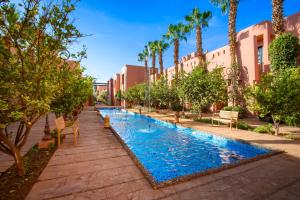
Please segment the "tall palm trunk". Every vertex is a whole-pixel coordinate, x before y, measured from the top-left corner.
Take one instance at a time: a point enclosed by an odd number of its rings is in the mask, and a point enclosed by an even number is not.
[[[232,103],[234,107],[237,103],[238,95],[239,95],[238,86],[238,81],[239,69],[240,71],[237,61],[237,55],[236,30],[236,26],[237,8],[238,4],[237,0],[230,0],[229,17],[229,29],[228,33],[230,50],[231,63],[231,67],[232,75],[231,73],[232,87],[232,92],[231,90],[232,96]]]
[[[283,7],[283,1],[285,0],[272,0],[272,28],[276,37],[283,33],[284,31],[284,24]]]
[[[229,19],[229,29],[228,34],[230,49],[231,65],[237,64],[236,63],[236,25],[237,7],[237,0],[230,0],[230,4]]]
[[[202,65],[203,65],[204,61],[202,46],[202,32],[201,27],[202,26],[198,25],[196,27],[196,40],[197,56],[199,59],[199,64]]]
[[[149,80],[148,71],[148,61],[146,60],[144,61],[145,69],[145,81],[147,85],[148,83],[148,78]]]
[[[159,58],[160,72],[160,76],[164,75],[163,74],[163,55],[162,50],[159,50],[158,55],[159,53]]]
[[[174,57],[175,73],[175,79],[177,82],[178,78],[178,65],[179,61],[178,63],[179,55],[179,41],[180,40],[176,39],[174,41]]]
[[[153,76],[153,83],[155,83],[155,78],[156,70],[155,72],[156,64],[156,52],[154,51],[152,51],[152,73],[151,73]]]

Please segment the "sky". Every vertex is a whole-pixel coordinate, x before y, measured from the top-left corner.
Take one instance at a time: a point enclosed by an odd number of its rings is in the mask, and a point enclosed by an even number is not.
[[[167,31],[168,25],[184,22],[184,17],[191,12],[193,8],[197,7],[202,11],[211,11],[213,16],[209,23],[209,27],[203,31],[203,49],[209,51],[223,46],[227,44],[227,27],[228,15],[222,15],[220,9],[212,5],[209,0],[105,0],[82,0],[78,3],[76,11],[72,14],[75,20],[75,24],[81,32],[89,36],[81,38],[79,45],[85,44],[87,48],[87,59],[82,60],[82,64],[86,69],[85,74],[90,75],[97,79],[97,82],[105,82],[119,72],[125,64],[142,65],[144,64],[137,61],[137,56],[148,42],[160,39]],[[271,20],[271,0],[241,0],[238,8],[237,23],[237,31],[241,30],[247,27],[265,20]],[[180,57],[195,51],[195,32],[191,32],[188,36],[188,42],[181,42],[180,49]],[[288,16],[300,11],[300,0],[284,0],[284,15]],[[167,68],[173,65],[173,45],[164,53],[164,67]]]

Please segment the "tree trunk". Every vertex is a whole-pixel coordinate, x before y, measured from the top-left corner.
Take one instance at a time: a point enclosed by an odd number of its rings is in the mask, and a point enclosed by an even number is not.
[[[145,82],[148,83],[148,77],[149,79],[148,74],[148,64],[147,60],[144,61],[145,63],[144,62],[145,66]]]
[[[174,41],[174,57],[175,73],[175,79],[177,82],[178,78],[178,65],[179,61],[178,63],[179,51],[179,41],[180,40],[176,39]]]
[[[160,76],[163,76],[163,55],[162,50],[159,50],[159,58],[160,72]]]
[[[278,136],[279,135],[279,131],[280,121],[281,121],[279,116],[279,120],[278,117],[276,120],[276,117],[272,116],[273,122],[274,123],[275,135]]]
[[[153,79],[153,83],[155,83],[155,79],[156,69],[155,71],[156,65],[156,52],[154,51],[152,51],[152,71]]]
[[[230,4],[229,19],[229,29],[228,33],[230,49],[231,65],[234,65],[236,62],[236,25],[237,7],[237,0],[230,0]]]
[[[272,28],[276,37],[277,37],[284,32],[284,24],[283,7],[283,1],[285,0],[272,0]]]
[[[196,26],[196,38],[197,52],[197,56],[199,59],[199,65],[202,66],[204,61],[203,56],[202,41],[202,33],[201,26],[197,25],[199,26]]]
[[[179,123],[179,111],[176,111],[174,117],[175,115],[175,123]]]
[[[237,11],[238,1],[236,0],[230,0],[229,20],[229,25],[228,29],[229,29],[228,33],[230,49],[231,65],[231,75],[232,89],[231,94],[232,92],[232,99],[233,105],[234,107],[237,103],[238,93],[238,80],[239,68],[237,63],[237,59],[236,30],[236,21]]]
[[[15,147],[13,151],[14,153],[14,158],[17,168],[17,172],[19,176],[24,176],[25,174],[25,170],[23,161],[20,151],[20,149],[16,148]]]

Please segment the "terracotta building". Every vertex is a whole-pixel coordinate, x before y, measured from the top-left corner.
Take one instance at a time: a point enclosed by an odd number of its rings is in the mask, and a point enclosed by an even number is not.
[[[271,42],[275,38],[272,29],[272,25],[270,21],[264,21],[255,25],[254,25],[242,30],[237,33],[237,60],[240,67],[241,65],[241,71],[240,78],[245,84],[249,84],[251,85],[257,83],[260,79],[262,74],[270,70],[270,64],[268,48]],[[208,70],[212,70],[217,66],[224,68],[224,75],[227,80],[228,75],[230,72],[230,57],[229,46],[227,45],[217,49],[206,53],[205,56],[206,60],[208,63]],[[285,19],[285,28],[286,32],[289,32],[300,38],[300,12],[290,16]],[[199,63],[199,61],[195,53],[191,53],[180,60],[179,71],[181,67],[187,73],[192,71]],[[170,82],[173,79],[175,72],[174,66],[167,69],[167,75]]]
[[[268,48],[271,42],[275,38],[272,29],[272,25],[270,21],[264,21],[237,32],[237,59],[238,63],[241,68],[240,81],[247,85],[251,85],[259,82],[262,74],[270,70],[270,64]],[[205,57],[208,64],[208,70],[211,70],[218,66],[224,68],[224,77],[230,82],[229,78],[230,68],[230,58],[229,45],[205,53]],[[124,92],[129,88],[139,83],[144,82],[145,78],[145,71],[143,66],[139,66],[125,65],[122,69],[120,76],[120,90]],[[289,32],[300,38],[300,12],[290,16],[285,19],[285,28],[286,32]],[[179,71],[183,70],[188,73],[192,71],[199,63],[199,60],[194,52],[181,58],[179,64]],[[174,79],[175,71],[175,67],[172,66],[164,70],[164,74],[168,77],[169,84]],[[150,80],[151,82],[156,76],[151,71]],[[118,91],[118,87],[116,87],[114,91]],[[125,101],[121,103],[125,106]]]

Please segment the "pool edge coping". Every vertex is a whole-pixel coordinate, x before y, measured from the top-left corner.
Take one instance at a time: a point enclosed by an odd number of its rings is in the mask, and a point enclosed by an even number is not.
[[[130,149],[126,143],[115,130],[111,125],[110,129],[115,136],[129,155],[135,164],[141,171],[142,173],[146,178],[154,190],[181,183],[200,177],[220,172],[229,169],[244,165],[253,162],[274,156],[280,154],[285,153],[285,151],[271,148],[256,144],[240,139],[236,139],[229,137],[223,137],[225,138],[252,145],[270,150],[271,151],[265,154],[256,156],[252,158],[245,159],[235,162],[237,163],[223,164],[221,167],[209,169],[204,171],[194,173],[178,177],[179,178],[174,178],[158,183],[156,182],[151,174],[143,165],[136,156]],[[152,118],[156,120],[165,121],[163,120],[157,119],[150,116],[144,115],[145,116]],[[100,116],[103,120],[104,118],[100,111]],[[182,127],[187,128],[192,128],[190,127],[186,127],[182,126]],[[210,134],[214,135],[213,133],[207,132]],[[137,115],[138,113],[133,112]],[[219,136],[222,137],[224,136]]]

